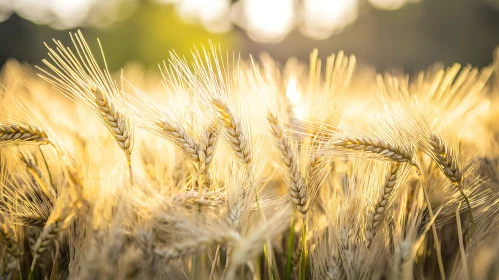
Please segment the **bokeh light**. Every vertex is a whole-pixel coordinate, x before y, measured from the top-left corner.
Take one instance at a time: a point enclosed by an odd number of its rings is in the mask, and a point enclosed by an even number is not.
[[[276,0],[272,1],[262,0],[243,0],[233,5],[233,15],[232,17],[236,24],[246,29],[251,39],[262,42],[275,42],[281,40],[293,27],[295,15],[295,6],[293,0]]]
[[[378,9],[389,10],[396,10],[401,8],[406,4],[410,3],[411,2],[420,2],[417,0],[368,0],[369,3],[374,7]]]
[[[357,18],[362,5],[366,3],[377,9],[390,10],[398,9],[411,2],[419,2],[419,0],[370,0],[366,2],[357,0],[253,0],[153,0],[153,5],[173,5],[180,18],[188,23],[201,25],[208,31],[214,33],[222,33],[230,31],[234,24],[244,29],[250,38],[259,42],[277,42],[283,39],[296,28],[304,35],[311,38],[321,40],[340,32],[347,26],[353,23]],[[107,28],[131,15],[140,3],[140,0],[108,0],[104,1],[92,0],[0,0],[0,22],[8,19],[12,13],[16,13],[20,16],[37,24],[48,25],[56,29],[68,29],[83,27]]]
[[[341,31],[344,27],[351,23],[357,18],[358,0],[344,0],[340,1],[320,0],[306,0],[304,3],[304,8],[303,10],[304,14],[303,23],[301,27],[301,32],[305,35],[317,39],[324,39],[332,35],[333,33]]]

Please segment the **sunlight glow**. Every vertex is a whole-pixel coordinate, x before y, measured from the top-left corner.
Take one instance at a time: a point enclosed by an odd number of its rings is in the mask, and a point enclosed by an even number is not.
[[[265,0],[242,0],[240,5],[234,5],[237,7],[241,8],[243,13],[239,12],[234,19],[235,21],[243,20],[240,24],[246,28],[250,37],[256,41],[267,42],[275,42],[281,40],[292,29],[295,18],[295,0],[275,0],[271,1]],[[240,15],[243,19],[238,19]]]
[[[304,19],[301,28],[301,32],[305,35],[317,39],[324,39],[336,32],[340,31],[349,24],[353,22],[357,18],[358,0],[345,0],[341,1],[319,0],[306,0],[304,3]]]
[[[300,95],[297,90],[297,80],[293,78],[289,81],[286,92],[286,96],[292,105],[296,105],[300,103]]]
[[[301,94],[298,90],[297,86],[297,82],[296,78],[292,78],[288,83],[288,85],[286,91],[286,96],[292,106],[292,109],[295,116],[299,119],[303,119],[305,116],[305,108],[303,102],[301,102]]]

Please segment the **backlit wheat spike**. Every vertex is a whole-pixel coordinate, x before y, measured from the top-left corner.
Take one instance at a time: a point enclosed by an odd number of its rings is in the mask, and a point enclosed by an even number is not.
[[[464,192],[463,180],[464,180],[462,168],[460,167],[460,163],[458,157],[458,152],[454,151],[449,147],[447,145],[439,135],[434,133],[430,135],[429,144],[433,153],[433,157],[435,161],[443,173],[459,190],[466,203],[468,208],[468,212],[471,220],[472,226],[475,227],[472,210],[471,204],[468,197]]]
[[[206,192],[201,193],[195,190],[191,190],[189,191],[183,192],[176,195],[172,198],[174,204],[193,209],[198,206],[209,208],[218,208],[222,206],[225,202],[225,197],[221,193],[212,191]]]
[[[252,159],[249,141],[243,130],[242,126],[224,101],[220,99],[214,99],[213,102],[218,113],[221,121],[224,127],[229,139],[230,144],[238,159],[243,163],[247,165],[251,165]]]
[[[376,139],[368,137],[361,138],[353,137],[348,137],[337,140],[333,145],[337,148],[357,152],[371,154],[381,158],[386,159],[393,162],[400,163],[408,163],[416,167],[418,174],[420,174],[421,170],[418,164],[413,161],[413,156],[402,149],[385,142],[380,139]]]
[[[189,158],[195,162],[199,162],[198,151],[198,146],[195,142],[182,127],[171,123],[165,120],[156,124],[163,132],[165,137],[169,139],[177,146],[182,149],[182,150]]]
[[[100,116],[105,120],[104,124],[105,123],[109,130],[112,134],[120,147],[125,153],[128,165],[131,166],[131,155],[133,147],[132,133],[129,121],[123,114],[116,110],[113,104],[99,88],[95,87],[90,87],[95,96],[95,101],[99,109]]]
[[[15,237],[14,232],[8,222],[4,217],[0,215],[0,242],[4,244],[6,247],[8,251],[13,257],[17,258],[21,256],[21,250],[19,246],[16,241]]]
[[[198,146],[199,172],[203,174],[207,172],[207,170],[213,159],[219,132],[219,128],[216,124],[212,124],[203,134],[203,136]]]
[[[28,172],[45,194],[51,203],[55,202],[57,195],[55,191],[51,185],[45,180],[43,175],[39,167],[34,161],[33,157],[21,152],[21,160],[24,164]]]
[[[390,206],[394,191],[397,181],[399,173],[400,163],[395,162],[391,164],[390,169],[385,179],[386,179],[383,188],[383,192],[381,197],[375,206],[374,212],[372,213],[371,217],[368,221],[366,233],[367,240],[369,245],[371,243],[383,220],[385,215],[386,209]]]
[[[16,123],[14,124],[0,124],[0,146],[17,145],[25,145],[29,144],[42,145],[50,144],[50,142],[47,133],[42,129],[33,125],[25,123]]]
[[[39,68],[43,73],[39,75],[50,83],[67,97],[83,106],[91,109],[94,114],[98,116],[100,120],[109,130],[125,154],[129,170],[130,179],[132,179],[131,158],[131,154],[133,147],[133,133],[128,116],[118,106],[122,99],[122,93],[118,89],[116,83],[111,77],[100,42],[101,51],[105,69],[101,69],[81,32],[81,30],[74,34],[70,34],[74,47],[74,51],[66,47],[59,41],[54,40],[56,46],[55,50],[46,45],[49,52],[48,54],[52,61],[52,63],[44,59],[43,62],[53,73]]]
[[[435,160],[438,165],[446,177],[452,182],[457,185],[461,184],[463,180],[463,173],[459,167],[459,163],[451,152],[447,146],[440,137],[436,134],[432,134],[430,137],[430,145],[435,156]]]
[[[29,280],[33,279],[33,274],[36,267],[37,262],[41,255],[50,245],[58,236],[62,231],[68,227],[74,216],[71,207],[65,207],[59,212],[53,212],[54,217],[50,217],[50,221],[45,225],[37,240],[33,247],[33,260],[31,264]]]
[[[208,236],[202,236],[195,239],[173,244],[169,247],[165,248],[155,248],[153,253],[163,261],[166,262],[188,255],[192,254],[200,250],[209,246],[216,245],[226,245],[229,243],[234,242],[240,239],[240,235],[234,232],[229,232],[225,233],[221,232]]]
[[[276,116],[269,112],[267,118],[270,125],[272,135],[281,153],[282,160],[287,172],[285,176],[289,182],[288,185],[290,196],[298,211],[304,216],[306,215],[308,208],[308,201],[307,190],[305,181],[300,172],[298,162],[290,143]]]

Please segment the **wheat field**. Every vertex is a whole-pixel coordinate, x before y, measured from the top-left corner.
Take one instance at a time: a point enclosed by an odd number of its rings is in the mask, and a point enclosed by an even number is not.
[[[246,58],[212,43],[194,48],[189,58],[171,52],[156,72],[129,63],[118,74],[108,71],[102,46],[91,50],[81,32],[70,34],[73,45],[67,46],[56,40],[47,44],[47,57],[36,67],[9,61],[0,74],[0,242],[0,279],[375,279],[499,279],[499,247],[499,124],[499,60],[482,69],[457,64],[447,67],[437,64],[415,76],[397,72],[381,74],[367,65],[358,65],[354,56],[339,52],[322,61],[314,49],[307,63],[291,58],[282,66],[266,54]]]

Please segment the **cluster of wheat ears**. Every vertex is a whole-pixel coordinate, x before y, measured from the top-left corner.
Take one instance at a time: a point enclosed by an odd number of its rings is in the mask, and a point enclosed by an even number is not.
[[[499,109],[499,62],[482,69],[455,64],[447,68],[436,65],[416,76],[394,73],[381,75],[368,66],[356,66],[355,57],[339,52],[322,61],[314,50],[307,65],[293,58],[281,66],[266,55],[244,59],[215,45],[194,49],[188,59],[171,52],[158,71],[148,71],[130,63],[120,73],[110,74],[99,42],[100,55],[94,56],[80,31],[70,36],[74,46],[68,48],[55,39],[42,66],[36,69],[10,61],[1,72],[0,165],[0,279],[375,279],[497,279],[499,275],[499,169]]]

